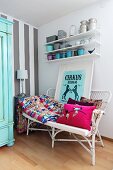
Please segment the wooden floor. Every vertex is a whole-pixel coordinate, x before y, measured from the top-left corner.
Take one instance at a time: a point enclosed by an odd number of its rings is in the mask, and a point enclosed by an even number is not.
[[[96,166],[94,166],[90,165],[90,155],[77,143],[71,142],[57,142],[55,143],[55,147],[53,150],[51,147],[51,141],[49,136],[47,132],[40,132],[36,131],[38,132],[33,132],[28,136],[26,136],[26,134],[19,135],[15,134],[15,144],[13,147],[9,147],[5,146],[0,148],[0,170],[112,170],[113,168],[113,142],[108,141],[104,140],[105,147],[103,148],[99,146],[96,147]]]

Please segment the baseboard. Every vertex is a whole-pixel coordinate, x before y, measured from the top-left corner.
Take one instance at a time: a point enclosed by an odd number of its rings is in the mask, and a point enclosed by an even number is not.
[[[108,137],[102,136],[103,139],[113,142],[113,139]]]

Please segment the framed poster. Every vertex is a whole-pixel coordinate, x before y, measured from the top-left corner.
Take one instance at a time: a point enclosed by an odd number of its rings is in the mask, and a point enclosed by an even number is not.
[[[60,66],[58,78],[55,95],[55,99],[63,103],[67,103],[68,100],[71,96],[71,98],[79,101],[81,97],[81,96],[90,97],[91,86],[92,82],[93,70],[93,66],[94,64],[92,60],[90,62],[89,60],[87,61],[80,62],[69,64],[64,64]]]

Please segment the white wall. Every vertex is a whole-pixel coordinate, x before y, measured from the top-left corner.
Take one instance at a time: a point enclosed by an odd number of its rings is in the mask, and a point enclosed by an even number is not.
[[[97,18],[98,22],[98,27],[102,28],[101,29],[101,57],[95,61],[95,66],[92,89],[103,90],[110,90],[113,94],[113,80],[112,76],[113,70],[113,39],[113,21],[112,23],[113,17],[113,1],[109,1],[105,0],[102,4],[96,4],[80,10],[58,19],[54,21],[40,27],[39,30],[39,93],[41,94],[46,92],[46,91],[49,87],[53,87],[53,89],[56,85],[58,75],[58,71],[60,63],[47,63],[46,60],[46,55],[44,54],[45,50],[44,43],[46,42],[46,38],[47,36],[57,34],[58,29],[63,29],[69,33],[69,29],[70,25],[75,24],[79,29],[79,22],[84,19],[88,19],[93,17]],[[113,97],[112,100],[106,113],[103,117],[102,122],[101,120],[100,130],[103,136],[110,137],[108,138],[113,138],[113,107],[112,103],[113,101]]]

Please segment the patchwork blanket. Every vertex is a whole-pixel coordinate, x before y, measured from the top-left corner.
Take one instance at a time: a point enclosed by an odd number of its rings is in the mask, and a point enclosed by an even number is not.
[[[33,118],[35,118],[37,120],[41,121],[42,123],[46,123],[48,121],[56,121],[58,117],[62,110],[63,105],[62,104],[46,95],[42,95],[40,96],[36,96],[23,98],[19,99],[19,104],[22,108],[22,109],[25,113]]]

